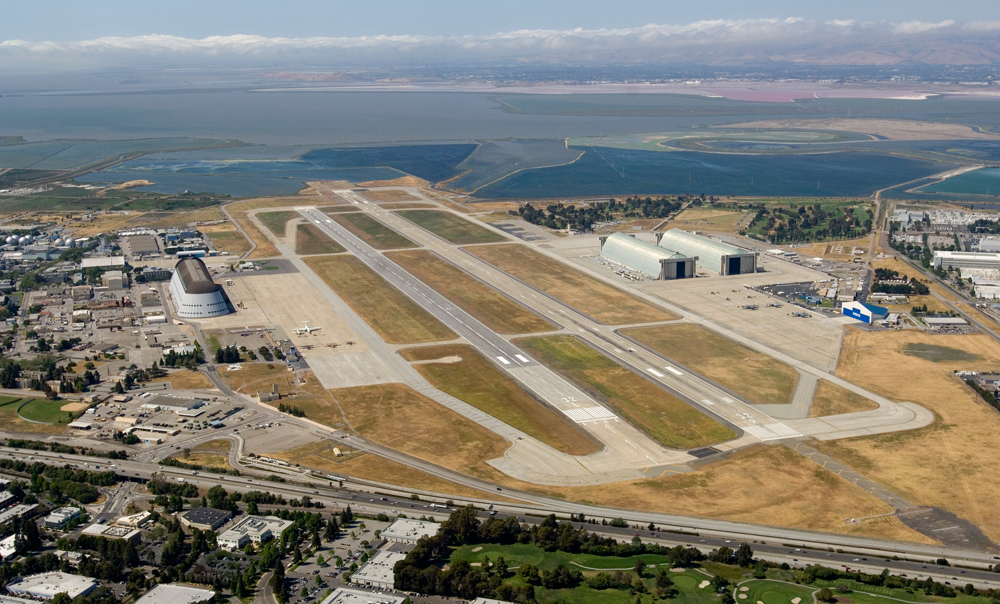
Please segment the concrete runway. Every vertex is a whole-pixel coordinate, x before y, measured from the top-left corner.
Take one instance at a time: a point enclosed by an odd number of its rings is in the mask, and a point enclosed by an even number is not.
[[[557,374],[533,360],[528,355],[356,237],[320,211],[312,207],[297,207],[296,210],[397,288],[451,329],[468,341],[497,365],[535,394],[579,424],[605,445],[605,450],[599,453],[574,458],[591,472],[616,474],[624,468],[645,469],[654,466],[669,466],[694,460],[686,452],[664,449],[643,433],[618,418],[614,412],[601,405]],[[513,458],[493,464],[506,472],[524,476],[528,468],[519,468]]]

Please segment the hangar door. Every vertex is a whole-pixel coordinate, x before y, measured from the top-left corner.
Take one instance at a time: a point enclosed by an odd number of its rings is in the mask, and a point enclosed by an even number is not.
[[[741,274],[741,257],[730,257],[727,259],[728,263],[727,274],[734,275]]]
[[[679,262],[675,264],[676,268],[676,279],[686,278],[686,262]]]

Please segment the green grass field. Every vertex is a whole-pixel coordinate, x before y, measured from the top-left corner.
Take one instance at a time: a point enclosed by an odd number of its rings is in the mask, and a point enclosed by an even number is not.
[[[557,329],[553,325],[445,260],[426,250],[414,250],[387,253],[389,257],[417,278],[443,295],[458,306],[498,333],[511,334],[537,333]]]
[[[662,445],[670,448],[683,449],[704,446],[735,438],[736,434],[729,428],[717,422],[651,382],[625,368],[573,336],[544,336],[520,339],[515,342],[542,363],[566,377],[603,402],[607,403],[632,424],[648,434]]]
[[[275,211],[271,212],[263,212],[256,215],[266,227],[277,237],[285,237],[286,225],[288,221],[299,215],[299,213],[294,211]]]
[[[740,587],[748,588],[745,592],[740,589],[736,592],[746,596],[746,598],[737,597],[737,602],[745,602],[749,604],[755,604],[760,601],[766,604],[792,604],[792,600],[800,597],[799,604],[813,604],[813,592],[817,589],[799,585],[792,585],[777,581],[763,580],[749,581]]]
[[[452,331],[369,268],[354,256],[315,256],[306,258],[305,262],[387,342],[395,344],[409,344],[450,340],[457,337]]]
[[[460,361],[448,363],[431,363],[418,364],[413,367],[435,387],[518,429],[564,453],[579,455],[596,453],[600,445],[563,414],[539,402],[471,347],[463,344],[401,350],[403,358],[410,361],[432,360],[460,356]]]
[[[427,230],[432,232],[450,242],[457,245],[488,243],[495,243],[507,241],[507,238],[480,226],[468,220],[443,211],[411,210],[398,212],[399,215]]]
[[[791,366],[718,335],[697,325],[682,324],[623,330],[622,333],[714,380],[756,404],[791,404],[798,377],[797,372]]]
[[[304,255],[331,254],[341,253],[347,251],[313,224],[309,223],[298,225],[296,235],[296,253]]]
[[[56,425],[69,423],[75,419],[76,414],[71,412],[61,411],[61,407],[67,403],[63,400],[31,399],[19,411],[21,417],[28,420]]]
[[[249,250],[251,246],[250,242],[238,231],[226,231],[209,233],[207,235],[217,250],[239,253]]]
[[[356,236],[376,249],[381,250],[419,247],[408,239],[364,213],[333,214],[333,219],[346,228]]]

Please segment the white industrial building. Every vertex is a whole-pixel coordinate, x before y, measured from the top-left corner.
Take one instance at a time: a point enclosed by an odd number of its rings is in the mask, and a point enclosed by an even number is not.
[[[394,565],[405,558],[406,554],[400,552],[380,551],[372,557],[351,576],[350,581],[358,585],[380,588],[394,589]]]
[[[232,551],[244,548],[248,543],[261,544],[280,536],[283,531],[295,523],[289,520],[283,520],[275,516],[253,516],[247,515],[233,526],[218,536],[217,543],[220,548]]]
[[[600,257],[610,261],[641,272],[655,279],[676,279],[695,276],[694,259],[669,249],[640,240],[632,236],[620,233],[600,237],[601,245]]]
[[[177,584],[158,584],[135,602],[135,604],[194,604],[211,600],[215,595],[214,590],[203,588]]]
[[[988,236],[990,237],[983,237],[976,246],[979,252],[992,253],[996,253],[1000,252],[1000,237]]]
[[[381,532],[381,537],[389,541],[402,543],[415,544],[422,537],[435,535],[441,528],[441,523],[429,522],[420,520],[403,518],[398,518]]]
[[[88,595],[99,585],[98,581],[91,578],[56,571],[33,575],[18,579],[6,586],[7,591],[14,595],[46,600],[50,600],[60,593],[65,593],[72,599],[82,595]]]
[[[80,265],[81,269],[92,268],[104,268],[125,267],[125,260],[123,256],[112,256],[110,257],[101,257],[83,258]]]
[[[320,604],[404,604],[410,600],[406,596],[398,596],[382,593],[377,593],[341,587],[336,589],[326,598]]]
[[[198,258],[184,258],[177,263],[170,281],[170,292],[173,300],[176,316],[183,318],[208,318],[228,314],[232,312],[220,286],[214,282],[207,268],[202,260]]]
[[[933,266],[936,268],[948,269],[950,267],[957,269],[1000,269],[1000,253],[985,253],[954,251],[948,251],[936,250],[933,256]]]
[[[706,237],[678,229],[671,229],[665,232],[657,234],[657,245],[675,252],[684,256],[694,258],[698,266],[723,275],[734,275],[752,273],[756,271],[756,254],[748,250]]]
[[[52,511],[44,520],[45,528],[51,528],[60,529],[73,519],[81,516],[82,512],[79,508],[71,507],[64,507]]]

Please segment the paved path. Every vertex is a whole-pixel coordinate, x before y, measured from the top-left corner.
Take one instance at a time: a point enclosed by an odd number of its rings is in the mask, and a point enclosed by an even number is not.
[[[828,470],[857,485],[883,501],[893,506],[900,511],[907,511],[918,507],[901,496],[870,480],[849,467],[807,445],[796,442],[784,442],[785,445],[799,453]]]

